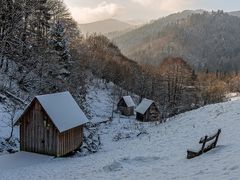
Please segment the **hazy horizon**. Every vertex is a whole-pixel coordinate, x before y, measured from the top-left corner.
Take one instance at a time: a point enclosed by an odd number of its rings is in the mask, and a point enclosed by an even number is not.
[[[230,0],[227,2],[223,0],[213,0],[210,2],[206,0],[159,0],[126,0],[122,1],[118,0],[93,0],[89,1],[85,0],[64,0],[72,15],[77,22],[82,24],[94,22],[111,18],[116,19],[123,21],[134,21],[139,22],[144,21],[148,21],[162,17],[167,15],[185,10],[192,10],[201,9],[209,11],[223,10],[227,12],[239,10],[240,5],[240,1],[234,0]]]

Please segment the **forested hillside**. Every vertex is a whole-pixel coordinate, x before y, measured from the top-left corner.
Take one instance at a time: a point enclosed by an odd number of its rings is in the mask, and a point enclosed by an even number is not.
[[[162,18],[140,28],[122,35],[112,40],[120,47],[120,48],[124,54],[138,62],[149,64],[159,64],[165,57],[172,56],[179,56],[185,59],[190,64],[198,70],[225,71],[239,71],[240,67],[239,57],[240,37],[239,31],[240,27],[240,20],[238,17],[230,15],[221,11],[211,13],[199,11],[192,13],[192,11],[184,11],[184,12],[167,16],[169,17]]]
[[[187,10],[182,14],[176,14],[168,17],[151,24],[138,30],[140,37],[131,42],[135,45],[143,41],[149,44],[148,52],[152,54],[149,57],[143,43],[142,48],[132,52],[139,56],[140,61],[146,60],[157,63],[162,62],[158,66],[142,65],[124,56],[116,45],[103,35],[92,35],[84,37],[82,36],[77,24],[71,17],[70,13],[62,2],[58,0],[46,0],[37,2],[29,0],[24,0],[20,1],[3,1],[1,5],[1,31],[0,55],[1,91],[5,94],[11,93],[15,97],[23,99],[23,103],[28,103],[32,97],[39,94],[58,92],[67,90],[71,92],[80,105],[85,109],[88,106],[84,104],[88,82],[94,76],[102,79],[107,82],[111,81],[119,87],[113,96],[119,96],[124,95],[122,89],[140,96],[155,100],[161,111],[164,118],[205,104],[222,101],[224,97],[224,93],[237,89],[234,85],[238,82],[238,80],[233,83],[232,79],[237,79],[238,75],[218,73],[196,73],[195,69],[191,67],[192,61],[189,61],[189,57],[197,57],[199,54],[207,57],[205,50],[206,48],[210,49],[208,53],[214,57],[209,46],[201,46],[202,36],[193,36],[194,42],[190,37],[199,31],[204,33],[203,24],[208,25],[210,20],[215,17],[216,21],[220,23],[222,18],[228,18],[227,25],[232,19],[233,27],[232,35],[236,34],[235,29],[240,24],[234,23],[239,19],[222,13],[217,13],[214,15],[206,13],[189,16],[192,12]],[[197,51],[189,52],[181,58],[174,58],[178,49],[185,53],[186,47],[193,50],[197,49]],[[210,37],[215,29],[216,26],[209,26],[214,28],[209,29],[209,42],[213,41]],[[226,43],[224,47],[228,48],[229,41],[223,38],[222,41]],[[216,28],[224,29],[227,24],[220,24]],[[216,31],[224,37],[229,36],[229,31],[228,34],[221,34],[222,31]],[[235,46],[238,42],[237,34],[233,44]],[[131,44],[127,44],[123,47],[131,49]],[[155,37],[154,45],[149,37]],[[176,42],[181,45],[186,44],[189,46],[177,46]],[[142,34],[149,25],[148,32]],[[189,17],[185,20],[180,20],[184,17]],[[121,41],[127,41],[124,36]],[[159,33],[157,27],[161,25]],[[165,60],[159,61],[161,56]],[[220,51],[217,56],[222,55]],[[164,25],[159,22],[166,22]],[[170,45],[168,40],[172,40]],[[233,52],[238,53],[237,49]],[[223,55],[227,55],[226,51]]]
[[[75,94],[77,92],[82,93],[77,89],[80,87],[84,87],[84,80],[82,72],[80,69],[83,68],[81,61],[81,54],[80,50],[82,38],[76,24],[65,6],[62,1],[54,0],[32,1],[18,0],[20,1],[1,1],[0,4],[0,43],[0,66],[1,74],[8,76],[10,80],[6,78],[6,82],[12,81],[12,83],[7,83],[1,82],[3,89],[8,89],[12,91],[17,91],[13,86],[14,83],[31,98],[33,96],[37,94],[47,93],[61,91],[67,89],[71,91]],[[77,83],[79,83],[79,87],[72,86]],[[19,96],[19,92],[15,92]]]
[[[240,11],[234,11],[229,13],[230,15],[240,17]]]

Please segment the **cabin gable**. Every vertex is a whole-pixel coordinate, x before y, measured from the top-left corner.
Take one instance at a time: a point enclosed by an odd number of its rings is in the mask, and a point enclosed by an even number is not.
[[[155,103],[152,103],[152,104],[148,109],[145,114],[145,120],[148,121],[158,121],[160,117],[160,113]]]
[[[37,152],[38,153],[51,155],[55,155],[57,152],[58,137],[60,133],[41,105],[38,101],[37,99],[34,99],[28,108],[24,113],[19,120],[20,126],[20,150],[23,151]]]
[[[145,109],[142,107],[144,107],[142,103],[141,106],[140,105],[136,114],[136,118],[137,120],[146,122],[151,121],[156,121],[160,120],[160,112],[158,108],[154,102],[152,102],[147,106],[149,107]],[[145,99],[144,101],[146,101]]]
[[[118,109],[121,113],[121,114],[126,116],[130,116],[134,114],[134,106],[129,107],[125,101],[123,97],[119,100],[119,101],[117,105]]]
[[[118,103],[117,106],[120,107],[127,107],[127,105],[123,98],[121,98]]]

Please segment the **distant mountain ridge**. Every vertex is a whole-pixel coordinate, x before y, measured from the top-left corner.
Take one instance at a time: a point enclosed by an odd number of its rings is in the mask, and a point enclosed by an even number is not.
[[[125,22],[114,19],[108,19],[104,20],[91,23],[85,24],[79,24],[79,27],[83,34],[90,33],[105,34],[118,31],[122,31],[130,29],[133,29],[135,26]]]
[[[227,14],[234,16],[240,17],[240,11],[232,11],[234,12],[230,12]]]
[[[181,56],[197,69],[203,69],[229,71],[240,71],[240,32],[239,34],[240,26],[240,18],[238,18],[238,12],[223,13],[223,11],[209,12],[202,10],[190,11],[192,10],[187,10],[180,13],[175,13],[163,18],[161,18],[143,26],[120,35],[121,36],[113,37],[112,39],[126,56],[140,63],[153,64],[155,65],[160,63],[165,57],[172,56]]]
[[[139,27],[145,24],[146,21],[136,20],[137,21],[131,20],[126,21],[126,22],[115,19],[105,19],[107,20],[103,20],[90,23],[83,24],[79,24],[79,27],[83,34],[89,33],[93,33],[110,34],[110,38],[114,38],[114,36],[118,36],[122,34],[126,33],[134,29],[138,26]],[[164,18],[167,18],[169,22],[174,22],[181,19],[188,17],[189,15],[196,14],[201,14],[206,10],[200,9],[196,10],[185,10],[185,11],[172,14],[166,17],[160,18],[156,20],[151,21],[154,22]],[[240,11],[235,11],[227,13],[230,15],[240,17]]]

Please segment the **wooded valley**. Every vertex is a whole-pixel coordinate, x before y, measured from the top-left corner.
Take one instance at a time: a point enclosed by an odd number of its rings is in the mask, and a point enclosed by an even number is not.
[[[35,2],[31,0],[20,0],[18,1],[1,1],[0,22],[0,65],[1,73],[4,79],[1,83],[1,89],[10,91],[17,96],[21,96],[25,92],[28,96],[28,101],[37,94],[49,93],[69,90],[79,102],[83,105],[90,73],[97,77],[101,78],[107,82],[111,81],[119,87],[115,94],[120,98],[123,94],[122,88],[130,93],[155,100],[163,113],[162,117],[166,117],[207,104],[222,101],[228,91],[239,91],[240,79],[238,73],[231,68],[226,71],[219,66],[219,54],[233,51],[237,53],[238,38],[234,38],[234,48],[230,48],[229,43],[238,31],[239,19],[220,12],[212,14],[207,13],[190,15],[185,19],[179,19],[175,22],[168,21],[169,16],[134,31],[138,33],[147,31],[152,26],[156,26],[156,23],[161,24],[161,31],[151,28],[155,33],[146,43],[152,43],[151,39],[165,39],[171,34],[171,40],[178,40],[192,49],[190,53],[176,53],[175,45],[171,48],[168,40],[160,46],[151,44],[146,52],[137,55],[138,63],[126,57],[116,45],[103,35],[95,34],[83,36],[76,23],[72,18],[70,13],[62,1],[56,0],[44,0]],[[206,61],[201,71],[196,66],[195,62],[189,61],[189,56],[201,54],[197,59],[204,61],[205,57],[209,57],[205,52],[209,53],[211,61]],[[229,61],[224,61],[224,68],[232,66],[237,69],[237,57],[231,53]],[[135,32],[131,32],[122,37],[122,41]],[[211,38],[214,31],[215,33],[218,42]],[[223,18],[225,23],[232,23],[230,28],[227,24],[221,24]],[[163,56],[154,56],[155,53],[166,54]],[[130,44],[124,45],[125,49],[129,49]],[[156,65],[150,65],[154,62],[161,62]],[[193,36],[197,38],[193,40],[188,38]],[[141,36],[142,41],[148,37]],[[153,56],[147,57],[148,52]],[[143,64],[146,60],[151,63]],[[208,29],[208,34],[203,32]],[[215,31],[218,27],[220,31]],[[168,54],[165,53],[166,47]],[[18,90],[14,84],[17,84]],[[134,44],[143,42],[139,41]],[[210,23],[214,20],[214,24]],[[193,44],[190,42],[198,42]]]

